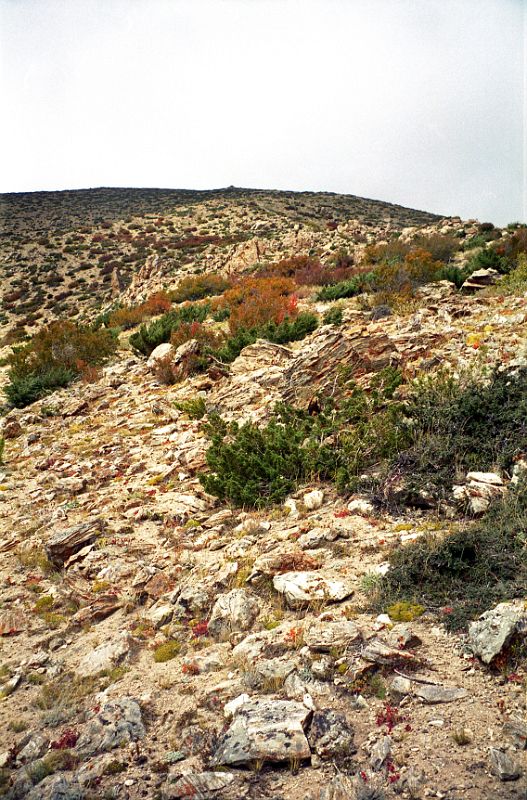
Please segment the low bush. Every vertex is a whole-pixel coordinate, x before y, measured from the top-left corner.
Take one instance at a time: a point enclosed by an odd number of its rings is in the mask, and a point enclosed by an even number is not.
[[[502,295],[524,295],[527,291],[527,255],[520,255],[518,259],[517,266],[513,269],[500,280],[498,284],[487,291],[488,293]]]
[[[133,348],[147,357],[159,344],[170,341],[173,331],[184,322],[203,322],[208,316],[210,309],[210,305],[206,303],[184,305],[167,313],[147,326],[143,324],[138,331],[131,336],[129,341]]]
[[[496,370],[488,375],[468,375],[458,379],[445,371],[416,381],[411,388],[405,404],[405,413],[411,424],[412,443],[393,460],[384,481],[382,499],[389,502],[394,499],[392,486],[404,478],[405,490],[398,498],[407,502],[418,501],[419,493],[424,489],[438,499],[450,496],[452,485],[470,470],[489,471],[496,469],[510,471],[518,454],[527,451],[527,367],[513,372]]]
[[[260,428],[251,422],[239,427],[236,423],[227,423],[217,416],[211,418],[204,430],[212,441],[206,457],[210,472],[199,477],[206,491],[237,506],[260,507],[283,500],[296,486],[298,481],[321,479],[334,481],[339,489],[346,491],[355,488],[357,479],[364,469],[400,450],[407,441],[408,434],[401,423],[400,403],[386,404],[402,380],[399,371],[389,368],[377,376],[370,394],[351,383],[347,385],[345,397],[338,403],[331,399],[320,399],[320,412],[315,415],[280,404],[266,427]]]
[[[243,280],[224,294],[220,304],[220,308],[230,308],[229,323],[230,332],[235,335],[241,328],[248,329],[263,325],[269,322],[282,323],[286,317],[294,317],[297,313],[297,302],[294,294],[295,284],[291,279],[278,277],[274,278],[251,278]]]
[[[346,298],[350,298],[372,289],[375,283],[375,272],[369,272],[356,275],[349,279],[323,288],[317,295],[317,300],[328,302]]]
[[[174,290],[170,294],[171,300],[176,303],[199,300],[209,296],[220,295],[230,288],[231,282],[226,278],[217,274],[204,274],[196,276],[189,276],[182,279]]]
[[[238,356],[243,348],[255,342],[259,338],[275,343],[280,344],[301,340],[315,330],[318,324],[318,318],[310,312],[302,312],[293,319],[286,319],[280,323],[270,322],[264,325],[248,329],[244,328],[239,328],[236,333],[225,340],[221,347],[212,351],[215,358],[224,363],[230,363]]]
[[[465,529],[450,532],[446,536],[428,535],[414,542],[394,549],[389,558],[391,567],[386,576],[376,583],[372,604],[376,610],[383,610],[402,601],[408,601],[442,613],[444,621],[449,629],[456,630],[465,627],[467,622],[498,603],[515,598],[524,598],[527,592],[527,562],[525,558],[525,549],[527,538],[527,486],[518,486],[489,511],[484,518]]]
[[[41,330],[25,346],[14,348],[8,359],[10,367],[8,375],[9,382],[4,391],[10,404],[19,407],[24,407],[58,388],[66,386],[89,366],[101,365],[115,351],[117,344],[113,332],[106,330],[99,330],[65,321],[58,321]]]
[[[130,307],[122,307],[109,314],[106,320],[103,320],[108,327],[119,327],[125,330],[134,327],[139,324],[144,320],[155,315],[166,313],[171,307],[171,301],[168,295],[163,292],[156,292],[149,297],[145,302],[139,305]]]

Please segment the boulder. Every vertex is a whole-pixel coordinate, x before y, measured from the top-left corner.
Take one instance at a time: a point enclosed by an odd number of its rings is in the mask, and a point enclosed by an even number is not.
[[[308,736],[308,741],[311,748],[320,758],[325,759],[340,760],[349,758],[357,750],[354,744],[354,731],[344,715],[331,709],[322,709],[314,712]]]
[[[466,292],[474,292],[494,284],[501,279],[500,273],[492,268],[475,270],[465,281],[462,286],[462,290]]]
[[[150,355],[147,361],[148,368],[153,369],[157,364],[160,361],[175,354],[175,349],[173,345],[169,343],[162,343],[155,348]]]
[[[515,601],[501,604],[483,614],[469,626],[467,643],[470,650],[486,664],[490,664],[508,643],[514,635],[525,635],[527,631],[527,612],[523,601]]]
[[[113,749],[144,738],[145,734],[140,707],[136,700],[125,697],[105,704],[99,713],[94,713],[79,738],[76,745],[76,751],[82,758],[87,758],[98,753],[107,752]]]
[[[330,620],[316,620],[304,633],[304,642],[312,651],[328,652],[334,648],[346,648],[352,644],[360,642],[362,637],[358,628],[354,622],[346,619]]]
[[[414,695],[422,699],[427,704],[447,703],[461,700],[467,697],[468,693],[465,689],[461,688],[427,684],[418,684],[414,690]]]
[[[278,593],[283,594],[289,605],[293,607],[302,607],[318,601],[337,602],[343,600],[353,594],[353,589],[351,585],[341,580],[323,576],[318,572],[288,572],[277,575],[273,578],[273,586]]]
[[[305,704],[293,701],[254,699],[243,704],[236,711],[231,725],[221,738],[212,760],[213,765],[228,765],[239,766],[256,762],[298,762],[308,758],[311,754],[305,731],[312,712]]]
[[[490,772],[504,782],[517,780],[521,775],[521,769],[509,754],[497,748],[490,748]]]
[[[240,588],[219,596],[214,604],[208,626],[208,631],[215,639],[224,640],[228,639],[232,632],[247,630],[251,628],[259,611],[259,602],[247,590]]]
[[[125,657],[129,653],[130,647],[130,639],[127,633],[120,633],[115,639],[105,643],[96,648],[82,658],[76,670],[77,674],[83,677],[91,677],[99,674],[104,671],[109,671],[118,665]]]

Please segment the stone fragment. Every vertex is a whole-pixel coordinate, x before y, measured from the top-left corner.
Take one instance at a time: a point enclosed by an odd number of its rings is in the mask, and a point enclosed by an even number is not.
[[[417,663],[418,659],[411,653],[393,647],[378,639],[371,639],[364,647],[361,652],[362,659],[372,663],[390,665],[395,665],[399,663]]]
[[[370,761],[371,769],[375,772],[380,771],[390,756],[392,751],[392,740],[390,736],[384,736],[382,739],[375,743],[371,750]]]
[[[467,643],[470,650],[486,664],[490,664],[493,660],[516,634],[523,635],[527,632],[527,612],[523,601],[514,601],[500,604],[483,614],[469,626]]]
[[[523,720],[517,717],[513,717],[506,721],[503,726],[503,732],[506,737],[511,740],[516,747],[521,750],[527,749],[527,723]]]
[[[85,796],[84,791],[75,778],[71,780],[59,775],[51,775],[42,780],[36,787],[25,796],[27,800],[83,800]]]
[[[208,631],[215,639],[224,640],[228,639],[232,632],[247,630],[251,628],[259,611],[259,602],[247,590],[240,588],[218,596],[214,605],[208,625]]]
[[[323,491],[319,490],[313,490],[303,496],[303,502],[307,510],[310,511],[315,510],[321,507],[323,503],[324,495]]]
[[[189,773],[180,777],[173,783],[169,782],[163,787],[162,794],[163,800],[178,800],[181,798],[195,798],[201,800],[213,800],[214,797],[220,800],[225,796],[223,792],[229,788],[237,778],[233,773],[208,771],[200,773]]]
[[[244,704],[235,713],[232,723],[221,739],[212,760],[214,765],[234,765],[238,766],[254,762],[298,762],[310,757],[310,748],[304,731],[312,712],[303,704],[293,701],[269,700],[256,699]]]
[[[158,362],[166,358],[174,355],[175,349],[173,345],[169,343],[162,343],[155,348],[150,355],[147,361],[147,367],[150,369],[154,369]]]
[[[125,657],[129,653],[130,647],[130,639],[127,633],[122,633],[114,639],[99,646],[82,658],[76,670],[77,674],[83,677],[89,677],[97,675],[104,671],[110,670],[117,666]]]
[[[304,642],[312,651],[328,652],[333,648],[346,648],[352,644],[357,643],[361,640],[361,633],[354,622],[343,618],[335,620],[316,620],[304,633]]]
[[[81,734],[76,745],[76,753],[86,758],[102,752],[107,752],[115,748],[143,738],[145,734],[140,707],[136,700],[124,697],[106,704],[99,713],[93,715]]]
[[[354,730],[347,720],[344,714],[328,709],[322,709],[314,712],[308,735],[308,741],[311,748],[321,759],[341,760],[346,759],[356,752],[356,748],[354,744]]]
[[[390,697],[397,703],[404,697],[412,693],[412,684],[410,680],[401,676],[397,675],[393,679],[390,685]]]
[[[147,616],[154,626],[154,627],[159,628],[168,623],[172,618],[174,611],[174,609],[172,605],[163,602],[162,604],[156,605],[149,609]]]
[[[487,511],[492,501],[500,496],[506,491],[501,477],[495,473],[469,472],[466,477],[466,481],[465,485],[454,486],[452,492],[455,501],[468,506],[474,515],[479,515]]]
[[[353,592],[351,585],[340,580],[323,576],[317,572],[287,572],[273,577],[273,586],[278,593],[283,594],[289,605],[293,607],[301,607],[317,601],[337,602],[350,596]]]
[[[5,420],[1,433],[4,439],[13,439],[18,437],[22,434],[23,430],[21,424],[16,420]]]
[[[468,277],[462,285],[462,290],[466,292],[474,292],[494,284],[502,278],[499,272],[491,268],[486,269],[484,268],[475,271]]]
[[[434,704],[454,702],[464,698],[468,696],[468,692],[462,688],[441,686],[428,684],[418,684],[414,689],[414,694],[428,704]]]
[[[100,517],[92,521],[78,525],[56,533],[48,541],[45,546],[46,553],[50,561],[57,567],[61,567],[67,559],[87,545],[95,541],[102,532],[103,528],[103,522]]]
[[[504,782],[517,780],[521,775],[521,769],[517,763],[505,752],[496,748],[490,748],[490,772]]]
[[[347,509],[353,514],[368,516],[374,514],[374,509],[373,505],[369,500],[358,498],[353,500],[348,504]]]

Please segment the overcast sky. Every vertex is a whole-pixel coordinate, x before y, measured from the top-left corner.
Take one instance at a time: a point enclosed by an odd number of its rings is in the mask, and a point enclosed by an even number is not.
[[[527,0],[0,0],[0,86],[2,101],[0,192],[104,186],[137,186],[183,188],[215,188],[229,185],[351,193],[445,214],[479,218],[501,224],[527,218],[525,204],[525,56]]]

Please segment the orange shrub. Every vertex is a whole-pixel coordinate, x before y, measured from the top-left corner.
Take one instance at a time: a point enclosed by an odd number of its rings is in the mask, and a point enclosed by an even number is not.
[[[296,287],[293,280],[286,278],[251,278],[242,281],[224,294],[220,306],[230,308],[229,327],[233,335],[242,328],[253,328],[271,322],[281,323],[286,317],[293,317],[297,315],[297,299],[293,294]]]
[[[221,294],[231,286],[230,281],[226,278],[217,274],[201,274],[203,275],[191,276],[182,279],[178,284],[175,290],[172,291],[170,295],[173,301],[177,303],[199,300],[208,296]]]
[[[139,324],[145,319],[156,315],[166,313],[171,307],[171,301],[168,295],[162,291],[151,294],[146,301],[138,306],[126,307],[118,309],[109,316],[109,327],[120,327],[124,329],[128,329],[134,327]]]

